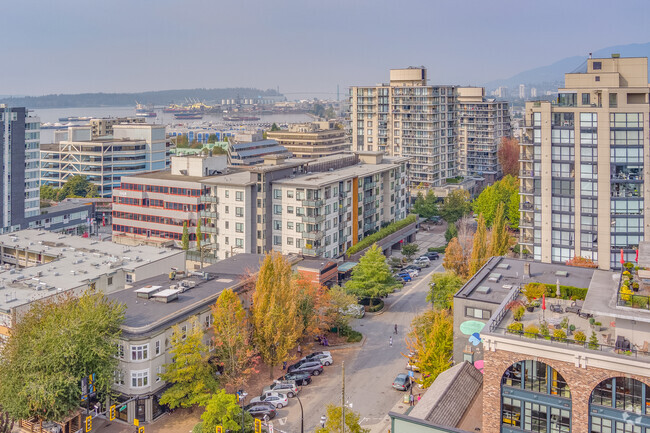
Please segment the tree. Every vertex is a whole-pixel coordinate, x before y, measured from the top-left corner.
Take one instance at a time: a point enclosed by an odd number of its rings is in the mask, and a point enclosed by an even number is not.
[[[270,130],[273,132],[275,131],[279,131],[282,129],[274,122],[272,125]]]
[[[189,235],[187,221],[183,221],[183,228],[181,242],[182,249],[187,251],[189,248]]]
[[[504,204],[504,214],[510,223],[510,227],[514,229],[518,228],[519,214],[519,186],[517,178],[511,176],[507,176],[502,179],[487,187],[482,191],[473,203],[473,209],[475,214],[482,214],[486,221],[488,227],[492,226],[496,214],[496,210],[499,203]]]
[[[238,296],[230,289],[225,289],[219,296],[216,303],[212,308],[212,314],[214,321],[212,326],[215,349],[214,356],[223,365],[222,381],[225,386],[232,390],[237,389],[253,374],[257,373],[255,367],[259,361],[259,357],[255,353],[250,336],[250,330],[247,315]]]
[[[15,420],[10,416],[8,412],[3,411],[1,405],[0,408],[0,433],[10,433],[12,432]]]
[[[437,311],[429,311],[415,318],[412,324],[411,330],[406,338],[406,345],[412,353],[417,353],[417,358],[412,361],[418,367],[421,374],[417,382],[426,388],[443,372],[451,366],[453,351],[453,320],[447,309]]]
[[[352,275],[345,285],[346,291],[359,297],[370,297],[372,307],[372,300],[389,294],[395,288],[400,286],[391,273],[388,265],[380,247],[375,244],[373,244],[360,259],[358,265],[353,268]]]
[[[519,144],[516,138],[508,137],[503,137],[499,145],[497,153],[498,161],[504,175],[517,176],[519,171]]]
[[[458,231],[455,223],[449,223],[446,231],[445,232],[445,238],[447,243],[448,243],[452,240],[451,239],[458,236]]]
[[[177,148],[188,148],[189,146],[189,140],[187,135],[178,135],[173,138],[173,140],[175,143]]]
[[[473,246],[469,264],[469,275],[472,276],[488,261],[488,252],[489,250],[485,220],[482,215],[479,215],[478,220],[477,230],[474,235]]]
[[[426,299],[428,302],[432,303],[434,309],[451,309],[453,305],[453,296],[463,285],[463,280],[455,274],[451,272],[446,272],[444,273],[434,273],[431,279],[430,289]]]
[[[221,389],[212,395],[205,406],[205,410],[201,416],[202,421],[202,431],[206,433],[214,432],[217,425],[222,426],[223,431],[237,431],[241,430],[240,422],[242,409],[238,404],[238,399],[236,395],[226,393],[225,389]],[[252,423],[252,417],[246,411],[245,416],[245,425]]]
[[[322,335],[326,330],[331,328],[334,319],[327,313],[331,310],[330,305],[331,300],[329,292],[326,287],[315,284],[307,277],[300,273],[294,275],[294,280],[297,290],[298,313],[302,321],[303,327],[303,335],[310,337],[314,337],[318,335]]]
[[[263,361],[270,366],[270,379],[273,379],[273,367],[286,360],[290,349],[294,347],[303,330],[298,310],[297,297],[297,288],[293,281],[291,267],[288,261],[279,253],[268,253],[265,258],[260,268],[253,297],[253,304],[251,314],[254,331],[254,341]]]
[[[97,197],[97,186],[88,181],[86,177],[81,175],[75,175],[67,180],[65,184],[57,191],[57,201],[61,201],[69,197]]]
[[[442,218],[449,223],[455,222],[463,216],[470,212],[471,208],[469,201],[471,199],[468,191],[459,189],[451,192],[445,198],[439,212]]]
[[[468,259],[467,254],[464,250],[459,242],[458,238],[452,238],[445,250],[445,255],[443,261],[443,267],[447,270],[452,272],[465,281],[469,275]]]
[[[342,313],[350,304],[355,304],[359,301],[357,297],[349,293],[343,288],[337,285],[336,285],[329,289],[328,293],[330,300],[328,310],[326,314],[332,322],[332,325],[339,329],[347,327],[349,323],[350,317]]]
[[[432,190],[428,190],[425,198],[422,192],[418,192],[417,197],[415,201],[413,206],[412,211],[420,216],[420,217],[428,219],[432,218],[434,216],[438,215],[437,200],[435,194]]]
[[[58,192],[58,189],[53,187],[52,185],[41,185],[40,188],[40,199],[43,200],[56,200]]]
[[[108,299],[104,294],[88,291],[77,297],[67,294],[32,303],[30,309],[20,316],[0,354],[0,406],[6,418],[27,419],[34,417],[40,420],[61,421],[80,405],[80,385],[82,378],[90,374],[95,373],[95,386],[100,400],[110,393],[118,363],[116,348],[124,315],[124,306]]]
[[[196,235],[196,247],[199,252],[201,249],[201,242],[203,238],[202,236],[201,225],[201,218],[197,219],[197,224],[195,233]]]
[[[209,134],[208,139],[208,143],[216,143],[218,141],[217,138],[216,134],[212,133],[213,134]]]
[[[321,428],[317,428],[315,433],[343,433],[342,427],[343,421],[343,412],[341,406],[338,405],[328,404],[326,410],[326,420],[325,427]],[[371,429],[367,429],[360,426],[360,415],[351,409],[345,409],[345,432],[354,433],[369,433]]]
[[[574,256],[573,258],[567,261],[566,260],[566,265],[571,266],[577,267],[592,268],[596,268],[599,266],[598,265],[588,258],[578,256]]]
[[[419,246],[415,243],[407,243],[409,244],[404,244],[401,251],[402,255],[408,260],[410,261],[412,259],[414,255],[416,255],[419,250]]]
[[[507,229],[505,217],[505,207],[503,203],[498,203],[495,218],[492,228],[490,246],[490,256],[502,256],[506,254],[510,246],[510,236]]]
[[[159,377],[172,385],[161,395],[160,404],[167,404],[171,408],[181,407],[186,408],[196,405],[206,405],[212,393],[219,387],[212,368],[208,362],[209,352],[203,341],[204,331],[197,317],[193,317],[189,324],[182,328],[178,325],[174,325],[171,340],[170,354],[172,354],[172,362],[164,366],[165,371]]]

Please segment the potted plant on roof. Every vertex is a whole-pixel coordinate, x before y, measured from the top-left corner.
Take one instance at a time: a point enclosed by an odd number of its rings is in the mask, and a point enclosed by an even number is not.
[[[527,301],[527,310],[531,313],[534,309],[535,305],[539,306],[539,299],[545,294],[546,290],[546,286],[540,283],[534,283],[532,282],[527,284],[522,291]]]
[[[518,322],[521,321],[524,315],[525,311],[525,305],[522,301],[518,300],[514,300],[512,301],[506,305],[506,309],[512,311],[513,315],[513,319]]]

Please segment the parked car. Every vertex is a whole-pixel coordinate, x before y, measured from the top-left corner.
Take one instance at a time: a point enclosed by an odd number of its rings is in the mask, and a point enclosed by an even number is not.
[[[301,386],[305,386],[310,384],[312,380],[310,374],[305,372],[292,372],[284,375],[277,379],[278,381],[287,380],[291,380],[295,381],[296,385]]]
[[[277,409],[284,407],[288,405],[288,398],[286,394],[278,393],[280,392],[268,391],[270,392],[265,392],[261,395],[252,399],[249,403],[257,403],[264,402],[271,403]]]
[[[320,361],[302,360],[288,367],[287,370],[289,373],[296,372],[306,372],[314,376],[320,375],[323,371],[323,366]]]
[[[295,381],[291,380],[284,380],[282,381],[274,381],[274,383],[268,386],[264,387],[263,393],[271,392],[272,391],[287,395],[289,398],[293,398],[298,394],[299,390]]]
[[[418,366],[416,365],[418,362],[418,360],[412,357],[410,357],[407,362],[406,367],[407,370],[411,370],[415,372],[419,372],[420,370]]]
[[[419,266],[415,265],[411,264],[413,265],[409,265],[401,269],[401,272],[405,271],[414,270],[421,271],[422,268]]]
[[[428,252],[423,255],[426,257],[430,260],[437,260],[440,258],[439,253],[435,252]]]
[[[365,310],[363,306],[358,304],[350,304],[345,308],[340,310],[340,313],[345,315],[350,316],[357,318],[363,318],[365,314]]]
[[[413,262],[415,266],[428,267],[430,266],[430,261],[427,257],[423,256],[421,257],[420,257]]]
[[[330,352],[328,351],[320,351],[318,352],[314,352],[310,354],[303,358],[301,359],[304,360],[319,360],[323,366],[329,366],[333,363],[333,359]]]
[[[416,269],[408,269],[406,272],[413,278],[417,277],[418,276],[420,271]]]
[[[397,274],[396,273],[396,278],[401,279],[404,283],[412,281],[412,277],[411,276],[408,272],[402,272]]]
[[[271,403],[261,402],[251,403],[245,406],[244,409],[248,413],[255,418],[264,418],[271,419],[275,417],[276,413],[275,406]]]
[[[398,374],[392,384],[392,387],[398,390],[405,391],[406,391],[410,388],[411,384],[410,378],[407,374],[401,373],[402,374]]]

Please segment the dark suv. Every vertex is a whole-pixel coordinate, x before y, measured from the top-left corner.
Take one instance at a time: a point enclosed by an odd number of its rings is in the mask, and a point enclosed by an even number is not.
[[[439,253],[435,252],[426,252],[426,253],[422,255],[426,257],[430,260],[438,260],[439,258]]]
[[[245,406],[244,409],[246,411],[252,416],[256,418],[260,418],[273,419],[276,414],[276,409],[272,403],[259,402],[257,403],[252,403]]]
[[[311,384],[311,375],[306,372],[301,372],[295,371],[282,376],[276,380],[294,380],[298,386],[303,386]]]
[[[287,370],[289,373],[300,372],[305,372],[315,376],[320,375],[323,371],[323,366],[319,360],[312,361],[308,360],[302,360],[290,366],[289,366]]]

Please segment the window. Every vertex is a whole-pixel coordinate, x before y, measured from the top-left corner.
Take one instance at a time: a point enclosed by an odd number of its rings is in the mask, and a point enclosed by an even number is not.
[[[583,93],[581,94],[582,98],[582,105],[589,105],[590,103],[590,94],[588,93]]]
[[[243,248],[244,244],[244,242],[242,238],[236,238],[235,241],[235,246],[241,248]]]
[[[292,206],[287,206],[287,213],[289,214],[293,214],[294,212],[294,207]]]
[[[477,309],[479,308],[466,307],[465,310],[465,315],[466,317],[470,317],[487,320],[491,317],[491,311],[487,310]]]
[[[156,369],[156,382],[159,382],[161,380],[160,376],[163,372],[163,368],[162,365],[158,365]]]
[[[148,380],[149,370],[143,370],[139,371],[131,371],[131,388],[139,388],[148,386]]]
[[[226,214],[229,214],[229,206],[225,206],[224,211]]]
[[[113,277],[111,276],[112,277],[108,277],[107,280],[107,285],[110,286],[113,284]]]
[[[595,81],[598,82],[600,81],[600,76],[595,76]]]
[[[187,325],[183,325],[181,328],[182,338],[183,340],[186,339],[187,335]]]
[[[287,190],[286,194],[287,198],[293,198],[294,196],[294,191],[292,190]]]
[[[124,359],[124,345],[120,344],[117,347],[117,355],[120,359]]]
[[[160,342],[159,340],[155,342],[155,355],[159,355],[161,351]]]
[[[276,230],[281,230],[282,226],[282,224],[280,220],[273,220],[273,229]]]
[[[243,192],[241,191],[236,191],[236,196],[235,200],[238,201],[243,201]]]
[[[597,126],[597,113],[580,113],[580,127],[583,128],[596,128]]]
[[[521,400],[503,397],[502,414],[502,423],[515,427],[519,427],[521,423]]]
[[[243,233],[244,229],[244,224],[242,223],[237,223],[236,222],[235,227],[236,225],[235,230],[238,233]]]
[[[282,245],[281,240],[282,239],[281,236],[275,235],[273,237],[273,245],[278,246]]]
[[[609,107],[613,108],[617,107],[617,94],[615,93],[610,93],[609,96]]]
[[[602,62],[598,61],[599,62],[593,62],[592,64],[593,70],[601,70],[602,68]]]
[[[236,216],[239,217],[243,217],[244,212],[244,208],[242,207],[236,207]]]
[[[134,274],[128,273],[127,272],[125,279],[126,277],[126,283],[133,283],[134,280],[133,275]]]
[[[277,199],[281,199],[282,197],[282,191],[279,189],[274,189],[273,192],[274,198]]]
[[[293,239],[292,237],[288,237],[287,239],[286,237],[286,241],[287,245],[293,245]]]
[[[305,215],[305,211],[303,207],[297,207],[296,210],[296,215],[299,216],[303,216]]]
[[[274,205],[273,207],[273,211],[274,215],[281,215],[282,213],[282,206],[280,205]]]
[[[229,190],[225,190],[225,198],[229,198]]]
[[[293,230],[294,228],[294,222],[290,221],[288,221],[287,224],[287,229]]]
[[[114,373],[114,383],[117,385],[124,385],[124,373],[120,370],[115,370]]]

